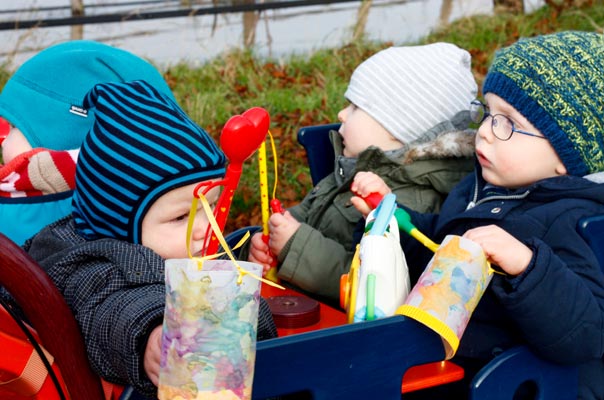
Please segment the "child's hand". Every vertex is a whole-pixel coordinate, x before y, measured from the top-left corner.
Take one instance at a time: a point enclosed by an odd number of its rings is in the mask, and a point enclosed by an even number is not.
[[[386,184],[380,176],[372,172],[366,171],[356,173],[351,187],[351,191],[357,195],[351,198],[351,202],[356,209],[365,217],[368,215],[372,208],[362,199],[373,193],[377,193],[382,197],[391,192],[391,189]]]
[[[494,225],[489,225],[468,230],[463,236],[479,244],[482,248],[490,262],[498,266],[509,275],[514,276],[519,275],[525,271],[531,261],[533,254],[532,250],[506,231],[499,227]]]
[[[356,174],[354,178],[353,182],[351,186],[351,191],[361,197],[365,197],[373,193],[379,193],[382,197],[387,194],[391,192],[391,190],[380,176],[372,172],[368,171],[361,171]]]
[[[248,257],[248,261],[253,262],[259,264],[263,267],[263,277],[267,273],[271,266],[273,259],[269,250],[269,246],[264,241],[262,237],[263,236],[262,231],[254,234],[250,240],[250,248]]]
[[[157,387],[159,383],[160,362],[161,354],[161,346],[162,326],[160,325],[153,329],[147,342],[144,354],[144,369],[151,382]]]
[[[278,256],[285,245],[302,224],[293,217],[289,211],[285,211],[284,213],[273,213],[269,219],[269,227],[270,235],[269,245],[270,249],[274,255]]]
[[[372,210],[372,208],[367,204],[363,198],[356,196],[352,196],[350,202],[351,200],[352,205],[362,214],[365,219]]]

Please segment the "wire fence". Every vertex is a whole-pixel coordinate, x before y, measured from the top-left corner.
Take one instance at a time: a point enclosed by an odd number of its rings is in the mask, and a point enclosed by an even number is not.
[[[95,40],[131,51],[152,61],[162,68],[182,61],[194,65],[210,60],[229,49],[251,49],[258,57],[279,57],[295,54],[308,54],[318,49],[334,47],[352,42],[362,35],[372,40],[412,43],[432,29],[462,16],[492,12],[492,0],[86,0],[85,15],[73,18],[69,0],[0,0],[3,5],[0,18],[3,39],[0,43],[0,64],[15,69],[38,51],[66,40]],[[48,7],[32,7],[42,3]]]
[[[221,14],[241,12],[260,11],[272,9],[278,9],[353,2],[360,2],[360,0],[290,0],[284,1],[218,5],[212,4],[190,7],[181,6],[181,0],[144,0],[118,3],[106,3],[86,6],[86,8],[108,8],[142,6],[146,7],[133,8],[123,11],[115,11],[90,15],[25,19],[16,19],[0,21],[0,30],[8,30],[64,26],[68,26],[140,20],[145,20],[203,15]],[[52,7],[36,7],[35,11],[47,12],[54,11],[63,11],[70,12],[70,6],[54,6]],[[11,14],[15,15],[31,11],[31,9],[4,9],[0,14]],[[162,8],[151,8],[155,4],[162,4]]]

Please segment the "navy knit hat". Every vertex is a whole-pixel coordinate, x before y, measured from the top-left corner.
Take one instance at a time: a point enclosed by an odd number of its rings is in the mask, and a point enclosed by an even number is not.
[[[88,240],[109,237],[140,244],[142,220],[153,202],[167,192],[190,184],[224,176],[225,156],[210,136],[187,116],[175,102],[144,81],[136,81],[127,83],[98,84],[85,96],[84,107],[95,107],[95,121],[82,145],[76,172],[76,187],[73,198],[73,213],[77,231]]]
[[[582,176],[592,173],[604,171],[604,102],[601,97],[604,92],[604,36],[596,33],[569,31],[521,40],[497,52],[484,82],[483,93],[493,93],[502,98],[517,110],[548,138],[570,175]]]
[[[157,69],[145,60],[129,52],[94,41],[78,40],[57,44],[42,51],[21,65],[6,83],[0,94],[0,115],[21,131],[32,147],[41,147],[57,150],[67,150],[79,148],[95,118],[82,106],[82,100],[88,91],[97,83],[122,82],[137,80],[145,80],[167,96],[173,96],[169,87]]]

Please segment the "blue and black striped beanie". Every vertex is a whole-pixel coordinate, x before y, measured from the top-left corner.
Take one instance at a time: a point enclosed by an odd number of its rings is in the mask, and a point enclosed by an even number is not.
[[[561,159],[570,175],[582,176],[604,170],[604,43],[604,35],[588,32],[568,31],[520,40],[512,45],[497,52],[483,85],[483,93],[494,93],[510,104],[532,123],[542,133],[546,136]]]
[[[95,121],[82,145],[76,172],[76,187],[73,198],[73,213],[77,231],[87,239],[114,238],[140,244],[142,220],[152,204],[165,193],[183,186],[223,176],[225,172],[225,156],[210,136],[190,119],[174,101],[144,81],[135,81],[124,83],[97,84],[85,97],[84,106],[95,108]]]

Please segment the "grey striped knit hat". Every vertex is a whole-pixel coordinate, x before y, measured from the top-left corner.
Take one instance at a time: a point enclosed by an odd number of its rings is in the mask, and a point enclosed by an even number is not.
[[[224,176],[225,156],[210,136],[187,116],[174,101],[144,81],[134,81],[125,83],[97,84],[85,97],[83,105],[87,108],[95,107],[95,121],[82,145],[76,172],[76,187],[73,198],[73,215],[78,233],[89,239],[108,237],[141,244],[141,227],[144,216],[154,201],[167,192],[189,184]]]
[[[458,113],[469,109],[470,102],[475,99],[477,94],[477,85],[471,71],[471,57],[468,52],[452,44],[446,43],[436,43],[422,46],[391,47],[375,54],[359,65],[352,74],[345,96],[349,101],[370,115],[397,139],[401,142],[407,144],[419,139],[426,132],[440,123],[451,120]]]

